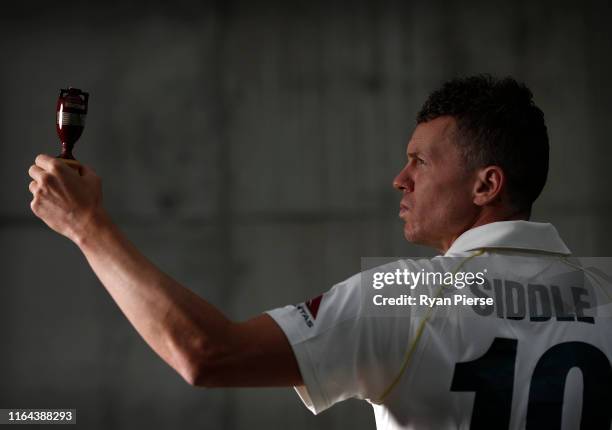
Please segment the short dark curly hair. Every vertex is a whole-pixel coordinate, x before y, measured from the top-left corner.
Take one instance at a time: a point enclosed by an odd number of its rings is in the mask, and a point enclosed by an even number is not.
[[[467,168],[475,168],[493,165],[501,167],[507,178],[507,190],[510,202],[519,210],[524,210],[530,214],[532,204],[540,194],[546,182],[549,165],[549,140],[542,110],[535,105],[532,93],[525,85],[510,77],[498,79],[486,74],[450,80],[430,95],[417,115],[417,125],[442,116],[453,116],[457,123],[457,141]]]

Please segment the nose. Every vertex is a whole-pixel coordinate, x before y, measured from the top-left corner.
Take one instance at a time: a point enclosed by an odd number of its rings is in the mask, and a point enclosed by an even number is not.
[[[414,183],[411,177],[409,165],[407,163],[404,167],[393,180],[393,187],[398,190],[403,191],[412,192],[414,189]]]

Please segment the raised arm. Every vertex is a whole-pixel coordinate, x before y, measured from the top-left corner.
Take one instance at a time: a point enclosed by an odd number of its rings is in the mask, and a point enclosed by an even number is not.
[[[52,229],[73,241],[81,250],[99,279],[131,323],[152,349],[190,384],[201,386],[283,386],[302,385],[302,380],[294,354],[283,332],[269,316],[264,314],[242,323],[232,322],[213,306],[160,270],[138,251],[111,220],[102,205],[101,180],[90,167],[83,166],[79,174],[60,160],[40,154],[28,171],[33,180],[28,187],[33,195],[31,210]]]

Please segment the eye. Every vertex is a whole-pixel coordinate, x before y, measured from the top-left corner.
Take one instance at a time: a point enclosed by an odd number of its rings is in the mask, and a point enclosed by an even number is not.
[[[416,155],[409,155],[407,160],[408,164],[413,164],[417,166],[427,165],[426,164],[426,163],[423,159]]]
[[[425,165],[425,161],[417,156],[413,156],[410,158],[410,162],[414,162],[414,164],[418,166],[423,165]]]

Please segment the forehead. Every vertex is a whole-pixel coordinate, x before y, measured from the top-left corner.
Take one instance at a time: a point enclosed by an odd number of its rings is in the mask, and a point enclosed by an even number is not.
[[[407,153],[426,153],[435,156],[441,156],[449,151],[451,147],[456,147],[453,143],[453,139],[456,129],[456,120],[450,116],[443,116],[417,125],[408,144]]]

